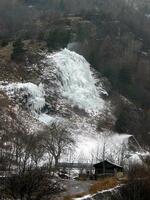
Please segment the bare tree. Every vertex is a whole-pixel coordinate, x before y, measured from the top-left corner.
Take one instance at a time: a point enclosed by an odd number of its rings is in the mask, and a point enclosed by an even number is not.
[[[46,129],[45,138],[45,147],[46,149],[48,154],[52,155],[52,156],[54,159],[56,169],[58,166],[58,162],[62,154],[66,152],[67,149],[71,147],[74,143],[74,141],[70,134],[65,128],[55,124],[52,124],[51,126]]]
[[[39,167],[38,166],[40,162],[43,158],[45,153],[45,149],[43,143],[44,145],[44,139],[42,134],[44,133],[41,132],[39,133],[35,136],[34,135],[33,142],[30,147],[31,149],[30,148],[31,152],[31,159],[34,163],[35,167]]]

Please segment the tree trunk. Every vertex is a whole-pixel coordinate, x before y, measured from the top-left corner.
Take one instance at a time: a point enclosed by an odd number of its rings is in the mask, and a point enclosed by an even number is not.
[[[55,169],[57,170],[58,169],[58,165],[59,157],[57,156],[53,159],[55,159]]]

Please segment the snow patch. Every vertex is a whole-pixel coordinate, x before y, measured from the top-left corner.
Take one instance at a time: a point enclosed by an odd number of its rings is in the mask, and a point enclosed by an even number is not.
[[[105,190],[103,190],[97,193],[98,194],[102,194],[108,192],[112,192],[120,188],[122,185],[120,185],[116,186],[116,187]],[[74,200],[86,200],[88,198],[89,199],[90,198],[92,200],[93,198],[96,194],[92,194],[94,195],[87,195],[80,198],[74,198]]]
[[[131,153],[129,158],[128,161],[129,166],[130,165],[134,164],[138,164],[142,165],[143,163],[143,159],[147,157],[148,156],[150,156],[150,153],[148,152],[133,152],[135,153]]]

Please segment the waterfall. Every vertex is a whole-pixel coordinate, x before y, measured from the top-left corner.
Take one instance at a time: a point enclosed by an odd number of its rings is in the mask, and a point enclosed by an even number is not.
[[[61,78],[62,81],[60,86],[60,90],[62,94],[63,97],[67,99],[69,104],[73,106],[77,106],[82,109],[89,113],[97,113],[103,110],[105,105],[104,101],[100,96],[104,91],[106,95],[107,92],[101,87],[103,86],[96,87],[96,79],[94,79],[93,75],[90,69],[90,64],[86,61],[84,57],[74,52],[67,49],[65,49],[61,51],[52,55],[48,56],[48,59],[53,62],[56,67],[57,71],[57,73]]]

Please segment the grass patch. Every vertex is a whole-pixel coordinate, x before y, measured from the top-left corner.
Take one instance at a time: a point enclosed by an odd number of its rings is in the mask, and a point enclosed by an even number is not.
[[[1,63],[3,61],[5,64],[9,62],[10,61],[11,61],[12,46],[11,42],[10,44],[4,47],[1,47],[0,50],[0,55]]]
[[[6,107],[8,108],[9,104],[9,101],[7,95],[0,91],[0,108],[5,108],[3,107],[7,108]]]
[[[112,178],[106,178],[102,180],[100,180],[95,183],[90,187],[89,192],[91,194],[93,194],[103,190],[106,190],[117,186],[118,184],[118,180],[114,177],[110,177]]]

